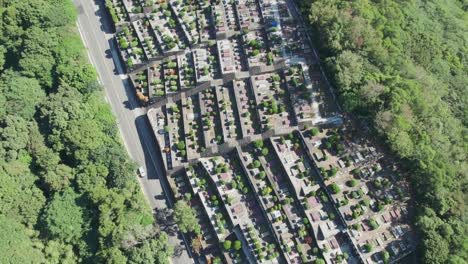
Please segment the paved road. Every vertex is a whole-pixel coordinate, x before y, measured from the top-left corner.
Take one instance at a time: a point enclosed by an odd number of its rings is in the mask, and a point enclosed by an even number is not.
[[[77,24],[83,41],[88,51],[89,59],[98,71],[99,81],[105,89],[106,100],[111,106],[119,127],[124,144],[131,158],[146,168],[148,178],[138,179],[143,191],[152,209],[171,207],[173,201],[167,200],[163,189],[167,189],[167,182],[160,180],[163,174],[161,168],[162,164],[154,136],[145,115],[145,110],[139,107],[137,100],[118,58],[116,47],[111,40],[112,36],[110,22],[105,10],[104,1],[100,0],[73,0],[79,12]],[[180,254],[171,259],[174,264],[188,264],[193,263],[180,236],[176,234],[170,237],[170,243],[180,248]]]

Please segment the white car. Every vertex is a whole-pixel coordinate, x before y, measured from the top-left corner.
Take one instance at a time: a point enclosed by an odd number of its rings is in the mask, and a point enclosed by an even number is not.
[[[143,166],[142,166],[138,168],[138,173],[141,178],[144,178],[146,175],[145,168],[144,170]]]

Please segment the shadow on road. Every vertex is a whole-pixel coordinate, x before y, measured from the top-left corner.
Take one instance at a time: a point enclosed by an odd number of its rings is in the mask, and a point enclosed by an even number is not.
[[[99,19],[100,24],[100,28],[104,33],[109,34],[114,33],[114,29],[112,25],[110,16],[107,11],[105,5],[105,1],[100,0],[96,0],[94,1],[98,8],[95,13],[95,14]]]
[[[139,138],[139,141],[142,147],[144,153],[146,166],[148,170],[147,176],[149,180],[154,179],[160,179],[159,175],[161,172],[157,170],[158,169],[154,167],[160,165],[162,166],[163,162],[160,154],[157,150],[159,149],[154,135],[153,136],[152,130],[146,116],[142,115],[135,118],[135,124]],[[153,164],[153,160],[155,164]]]
[[[108,59],[111,59],[112,57],[112,53],[110,49],[108,49],[105,51],[105,55],[107,56],[104,56]],[[114,68],[114,74],[118,74],[116,68]]]
[[[113,74],[116,75],[123,74],[126,72],[119,72],[117,64],[119,64],[119,66],[123,67],[124,63],[124,62],[118,54],[119,54],[118,49],[118,47],[116,46],[113,38],[112,38],[108,40],[108,42],[110,49],[106,50],[106,58],[108,57],[113,59],[114,65]],[[112,52],[113,50],[115,55],[116,53],[116,57],[113,56]]]
[[[130,110],[133,110],[133,108],[130,102],[128,101],[130,100],[127,100],[123,102],[124,107]]]

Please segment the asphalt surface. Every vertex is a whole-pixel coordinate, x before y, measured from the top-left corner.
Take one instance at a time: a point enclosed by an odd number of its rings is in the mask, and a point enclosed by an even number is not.
[[[103,0],[73,0],[78,11],[78,19],[77,24],[82,39],[88,51],[89,59],[98,72],[100,84],[105,88],[105,100],[111,105],[113,113],[116,117],[122,140],[131,158],[146,169],[147,178],[139,178],[140,185],[152,209],[172,207],[172,201],[165,196],[164,190],[168,189],[162,170],[162,163],[152,130],[147,120],[145,109],[140,107],[127,77],[124,73],[124,69],[118,57],[118,52],[112,40],[111,22],[105,9]],[[180,234],[170,234],[169,243],[177,247],[178,254],[171,259],[173,264],[188,264],[193,263]]]

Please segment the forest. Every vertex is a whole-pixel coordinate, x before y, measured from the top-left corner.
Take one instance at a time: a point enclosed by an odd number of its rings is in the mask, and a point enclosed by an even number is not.
[[[136,166],[128,157],[119,137],[116,122],[109,106],[105,103],[102,89],[97,83],[96,72],[88,62],[86,53],[75,25],[76,11],[71,0],[31,0],[25,1],[5,0],[0,2],[0,211],[0,263],[168,263],[174,249],[168,245],[168,236],[154,224],[151,210],[145,201],[135,177]]]
[[[393,153],[400,159],[414,190],[416,215],[415,224],[420,238],[417,259],[422,263],[466,263],[468,256],[467,214],[465,207],[468,168],[467,164],[468,84],[467,58],[468,46],[467,2],[454,0],[309,0],[299,2],[301,10],[308,19],[315,44],[319,50],[320,58],[345,110],[353,113],[372,127],[376,135],[383,138]]]

